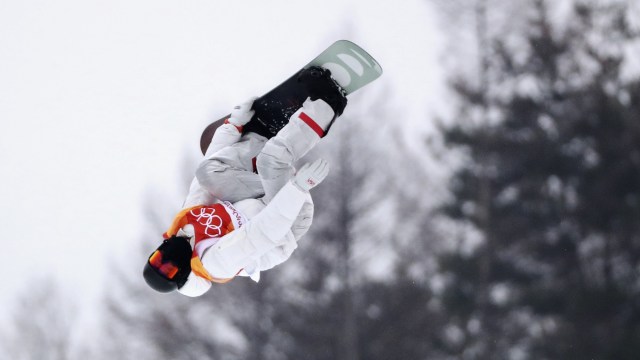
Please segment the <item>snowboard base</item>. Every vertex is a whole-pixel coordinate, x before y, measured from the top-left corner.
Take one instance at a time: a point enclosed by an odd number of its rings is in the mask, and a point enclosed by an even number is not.
[[[255,100],[252,109],[256,111],[250,122],[245,126],[244,131],[255,132],[269,138],[273,136],[288,123],[289,119],[301,106],[308,97],[307,91],[297,80],[299,73],[310,66],[320,66],[331,71],[332,78],[346,91],[347,95],[352,93],[377,79],[382,73],[382,69],[375,59],[359,46],[347,40],[340,40],[335,42],[310,62],[282,83],[264,95]],[[217,128],[231,115],[227,115],[213,122],[205,128],[201,136],[200,142],[201,152],[205,153]]]

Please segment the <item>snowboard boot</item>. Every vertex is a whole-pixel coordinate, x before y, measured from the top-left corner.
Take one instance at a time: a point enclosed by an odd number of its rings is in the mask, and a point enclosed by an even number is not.
[[[325,131],[326,134],[336,118],[342,114],[347,104],[346,92],[331,76],[331,72],[327,69],[317,66],[312,66],[301,71],[298,77],[298,81],[305,87],[312,102],[320,98],[330,105],[335,114],[329,125]]]
[[[330,105],[320,98],[314,101],[307,99],[303,104],[291,117],[287,125],[279,131],[277,135],[267,141],[256,160],[256,165],[265,193],[263,200],[268,203],[296,172],[292,165],[308,153],[321,139],[325,134],[335,115]]]

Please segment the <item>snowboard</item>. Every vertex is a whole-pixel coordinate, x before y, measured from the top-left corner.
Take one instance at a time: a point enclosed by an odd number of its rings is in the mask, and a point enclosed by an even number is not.
[[[303,102],[307,99],[308,95],[303,86],[297,80],[300,73],[305,69],[311,66],[320,66],[331,71],[331,76],[345,91],[348,95],[360,89],[381,76],[382,68],[375,59],[359,46],[349,40],[338,40],[282,83],[254,101],[252,109],[256,111],[250,122],[244,127],[244,131],[254,131],[269,138],[275,135],[283,127],[287,124],[291,115],[301,107]],[[231,115],[226,115],[207,126],[201,136],[200,142],[201,152],[205,154],[215,131]]]

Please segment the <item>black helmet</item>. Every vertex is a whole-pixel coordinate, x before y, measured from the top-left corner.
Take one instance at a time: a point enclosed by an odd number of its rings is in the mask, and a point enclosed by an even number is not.
[[[143,270],[143,276],[147,284],[152,288],[157,291],[165,293],[173,291],[183,286],[187,279],[191,271],[190,262],[192,254],[192,250],[188,238],[174,236],[166,240],[151,254],[146,263]]]

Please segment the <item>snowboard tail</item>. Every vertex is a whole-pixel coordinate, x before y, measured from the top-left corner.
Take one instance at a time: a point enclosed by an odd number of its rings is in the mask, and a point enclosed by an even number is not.
[[[302,105],[309,95],[298,79],[299,74],[305,69],[311,66],[320,66],[331,71],[331,76],[345,91],[349,95],[377,79],[382,73],[382,69],[375,59],[359,46],[347,40],[339,40],[334,43],[285,81],[254,101],[253,106],[255,113],[251,120],[244,128],[244,132],[255,132],[269,138],[273,136],[288,123],[289,119]],[[204,155],[216,129],[230,116],[228,115],[215,121],[205,128],[200,140],[201,151]]]

